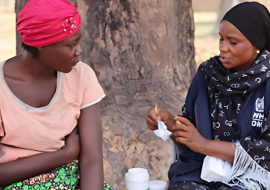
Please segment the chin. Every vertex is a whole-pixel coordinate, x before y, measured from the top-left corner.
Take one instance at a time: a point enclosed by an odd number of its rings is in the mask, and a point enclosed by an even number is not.
[[[229,65],[225,63],[222,63],[222,64],[224,68],[229,70],[233,68]]]
[[[63,73],[68,73],[72,71],[73,67],[69,68],[66,68],[62,70],[59,71]]]

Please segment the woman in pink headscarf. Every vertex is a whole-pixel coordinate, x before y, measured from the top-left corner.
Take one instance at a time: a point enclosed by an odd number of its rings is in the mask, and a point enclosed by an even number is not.
[[[87,65],[78,61],[82,51],[78,43],[82,35],[81,27],[81,18],[76,9],[68,0],[30,0],[25,6],[18,17],[17,27],[22,39],[25,51],[21,54],[0,63],[0,186],[0,190],[19,189],[77,189],[90,190],[113,189],[104,183],[103,168],[102,143],[102,130],[99,103],[105,95],[99,83],[93,70]]]

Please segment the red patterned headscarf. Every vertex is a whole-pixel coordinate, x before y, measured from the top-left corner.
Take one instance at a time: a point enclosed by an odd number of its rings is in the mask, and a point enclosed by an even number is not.
[[[22,41],[27,45],[34,47],[41,47],[59,42],[64,40],[70,37],[80,28],[81,24],[81,18],[74,5],[67,0],[29,0],[24,7],[18,16],[17,29],[21,36]]]

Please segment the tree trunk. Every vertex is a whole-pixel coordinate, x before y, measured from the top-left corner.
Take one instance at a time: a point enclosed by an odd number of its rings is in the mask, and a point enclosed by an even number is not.
[[[191,0],[149,0],[145,1],[139,0],[70,0],[76,6],[82,17],[82,24],[83,36],[80,42],[83,53],[80,59],[90,65],[94,70],[107,96],[101,103],[102,109],[103,138],[104,140],[103,147],[105,180],[117,190],[125,190],[125,174],[130,167],[142,167],[148,169],[151,180],[168,180],[167,173],[170,165],[173,161],[171,146],[169,142],[164,142],[154,135],[152,131],[148,130],[145,119],[148,109],[156,104],[161,107],[166,108],[174,114],[181,114],[181,108],[192,78],[196,71],[196,65],[194,59],[194,29],[193,12],[191,6]],[[18,14],[26,0],[16,0],[16,13]],[[19,46],[16,52],[20,52]]]
[[[23,7],[29,0],[15,0],[15,5],[16,19],[16,24],[18,20],[18,15],[21,11]],[[17,29],[16,30],[16,53],[19,54],[23,52],[23,49],[21,45],[22,45],[21,37],[20,36]]]

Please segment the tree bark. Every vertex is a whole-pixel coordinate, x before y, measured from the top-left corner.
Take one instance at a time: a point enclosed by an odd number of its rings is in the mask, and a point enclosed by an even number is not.
[[[164,142],[154,135],[152,131],[148,130],[145,119],[148,109],[156,104],[161,107],[166,108],[174,114],[180,114],[187,90],[196,71],[196,65],[194,59],[194,24],[191,0],[149,0],[145,1],[139,0],[70,0],[76,6],[82,17],[82,26],[83,36],[80,42],[83,53],[80,59],[93,68],[107,96],[101,103],[102,109],[103,139],[103,147],[105,180],[116,189],[125,190],[125,174],[130,167],[142,167],[148,169],[150,176],[150,180],[168,180],[167,175],[168,170],[173,160],[170,142]],[[18,14],[26,0],[16,0],[16,13]],[[21,51],[17,45],[17,52]]]
[[[16,24],[18,20],[18,15],[21,11],[23,7],[29,0],[15,0],[15,4],[16,20]],[[20,35],[18,32],[17,28],[16,30],[16,53],[19,54],[23,52],[22,43]]]

